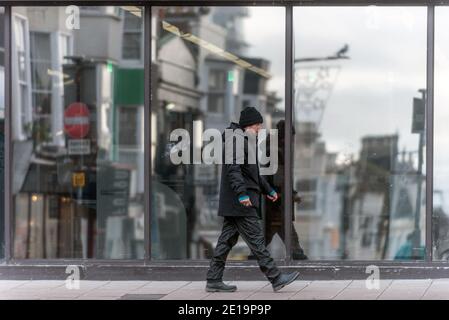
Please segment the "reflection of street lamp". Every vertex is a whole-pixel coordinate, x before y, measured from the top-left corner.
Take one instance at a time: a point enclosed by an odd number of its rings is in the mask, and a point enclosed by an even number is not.
[[[337,79],[340,69],[340,65],[327,66],[324,62],[338,60],[351,59],[347,54],[349,50],[349,45],[345,44],[342,48],[332,55],[321,57],[312,57],[298,58],[294,60],[295,76],[295,82],[298,81],[298,85],[295,84],[295,92],[297,87],[298,89],[295,95],[295,105],[302,105],[301,111],[305,114],[305,118],[310,120],[319,126],[321,122],[326,104],[332,91],[334,84]],[[306,69],[308,73],[305,82],[301,84],[302,77],[299,72]],[[316,69],[318,70],[318,74],[312,76],[309,70]],[[334,79],[331,79],[330,69],[331,70],[336,72]],[[309,63],[312,62],[311,66],[299,67],[305,63]],[[325,96],[320,97],[319,92],[325,92]],[[312,64],[318,61],[318,65],[314,65]],[[300,98],[304,96],[304,100]]]
[[[294,60],[294,63],[308,62],[321,61],[336,60],[345,59],[349,59],[351,58],[346,55],[349,49],[349,45],[345,44],[342,49],[339,50],[335,55],[324,57],[314,57],[302,58],[298,58]]]

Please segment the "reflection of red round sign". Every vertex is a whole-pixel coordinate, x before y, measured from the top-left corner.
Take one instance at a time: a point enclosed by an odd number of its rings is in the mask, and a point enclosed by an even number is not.
[[[64,115],[64,130],[68,136],[75,139],[79,139],[84,138],[87,134],[89,130],[89,112],[88,108],[85,103],[78,102],[74,102],[68,106],[65,110]]]

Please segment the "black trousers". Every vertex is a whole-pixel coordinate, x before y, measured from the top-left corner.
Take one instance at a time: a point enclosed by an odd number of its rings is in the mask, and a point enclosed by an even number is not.
[[[207,281],[221,281],[222,279],[227,257],[233,246],[237,243],[240,234],[251,250],[252,253],[257,259],[260,269],[271,283],[280,275],[280,272],[266,247],[261,224],[261,220],[257,217],[225,217],[221,234],[219,237],[207,275]]]

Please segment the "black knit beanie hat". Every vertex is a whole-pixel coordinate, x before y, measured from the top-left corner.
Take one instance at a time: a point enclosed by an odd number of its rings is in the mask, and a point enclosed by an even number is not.
[[[246,107],[241,111],[240,116],[239,125],[243,128],[259,123],[263,123],[263,119],[262,115],[258,112],[256,108],[252,107]]]

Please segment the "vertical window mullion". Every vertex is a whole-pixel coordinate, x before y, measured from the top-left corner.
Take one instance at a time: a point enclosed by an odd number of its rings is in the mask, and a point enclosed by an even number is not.
[[[4,166],[7,170],[4,170],[4,188],[5,192],[4,197],[5,222],[4,226],[5,230],[5,258],[6,262],[10,261],[12,257],[11,247],[12,249],[11,240],[12,213],[11,196],[11,189],[12,185],[11,180],[11,132],[11,77],[12,73],[11,52],[11,42],[12,38],[11,35],[12,31],[11,26],[11,6],[5,6],[5,16],[3,29],[5,42],[5,82],[4,80],[5,88],[5,117],[4,128],[5,132],[4,155]]]
[[[286,27],[285,70],[285,125],[284,130],[285,142],[284,185],[284,222],[284,241],[286,248],[286,264],[288,265],[291,261],[291,227],[293,210],[292,195],[292,133],[291,126],[292,128],[293,92],[293,42],[293,7],[290,5],[286,7],[285,29]]]

